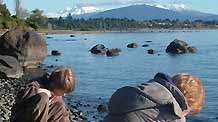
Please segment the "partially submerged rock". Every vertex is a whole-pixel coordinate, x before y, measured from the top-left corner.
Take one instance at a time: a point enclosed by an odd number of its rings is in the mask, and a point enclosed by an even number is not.
[[[70,37],[75,37],[75,35],[70,35]]]
[[[110,57],[111,56],[118,56],[119,54],[120,51],[121,53],[121,49],[117,48],[111,48],[113,49],[108,49],[106,53],[106,55]]]
[[[48,39],[52,39],[54,37],[47,36],[46,38]]]
[[[146,51],[148,52],[146,53],[151,54],[155,54],[155,50],[154,49],[150,49]]]
[[[90,49],[90,52],[94,54],[98,54],[105,55],[108,49],[102,44],[98,44],[96,45]]]
[[[144,44],[144,45],[141,46],[143,47],[148,47],[149,45],[148,44]]]
[[[23,75],[23,70],[16,58],[12,57],[13,56],[8,56],[0,55],[0,78],[21,78]]]
[[[190,53],[196,53],[197,52],[197,48],[196,48],[192,46],[191,46],[187,48]]]
[[[97,108],[98,112],[107,112],[108,111],[106,105],[100,104],[100,106],[99,104]]]
[[[137,48],[138,46],[138,44],[136,43],[131,43],[126,46],[129,48]]]
[[[52,50],[51,54],[54,56],[60,56],[62,54],[57,50]]]
[[[197,49],[196,48],[189,45],[184,41],[176,39],[174,41],[169,44],[166,50],[167,53],[176,54],[192,53],[198,52],[197,51]]]
[[[14,30],[10,30],[4,34],[0,37],[0,54],[2,55],[6,55],[15,57],[21,65],[22,67],[31,68],[36,68],[41,64],[43,60],[47,55],[47,47],[46,43],[40,35],[35,32],[31,31],[25,31],[21,29],[12,29]]]

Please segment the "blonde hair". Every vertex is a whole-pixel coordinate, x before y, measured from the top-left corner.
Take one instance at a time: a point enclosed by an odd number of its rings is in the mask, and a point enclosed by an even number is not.
[[[75,88],[75,79],[74,75],[72,71],[69,67],[63,66],[61,67],[60,67],[53,71],[50,76],[49,80],[50,84],[49,82],[50,85],[49,86],[52,90],[57,89],[59,89],[65,91],[65,93],[73,91]]]
[[[180,73],[182,74],[178,74],[172,77],[173,80],[175,81],[176,85],[181,92],[182,92],[185,97],[185,98],[188,103],[188,105],[191,109],[191,113],[194,114],[198,114],[201,110],[203,106],[204,102],[204,89],[201,83],[198,79],[191,75],[186,73]]]

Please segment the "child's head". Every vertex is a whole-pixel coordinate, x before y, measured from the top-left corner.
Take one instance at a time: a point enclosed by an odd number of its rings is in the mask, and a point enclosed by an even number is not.
[[[63,66],[61,67],[60,67],[54,70],[51,74],[49,78],[49,86],[50,90],[54,92],[55,94],[55,95],[59,96],[63,96],[65,92],[66,93],[73,91],[75,87],[75,79],[74,75],[72,71],[69,67]]]
[[[192,114],[196,114],[200,112],[203,106],[204,102],[204,91],[203,87],[201,83],[198,79],[191,75],[186,73],[180,73],[182,74],[178,74],[172,77],[173,80],[175,81],[176,85],[181,92],[182,92],[186,99],[188,103],[189,109],[190,107],[190,112],[192,112]]]

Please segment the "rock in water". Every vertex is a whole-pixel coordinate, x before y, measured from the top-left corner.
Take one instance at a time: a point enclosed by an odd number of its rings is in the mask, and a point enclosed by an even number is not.
[[[75,37],[75,35],[70,35],[70,37]]]
[[[52,50],[51,54],[54,56],[60,56],[62,54],[57,50]]]
[[[166,50],[167,53],[176,54],[193,53],[194,53],[198,50],[196,48],[189,45],[184,41],[176,39],[174,41],[169,44]]]
[[[98,112],[107,112],[107,107],[105,105],[101,104],[100,105],[99,104],[97,108]]]
[[[90,49],[91,53],[96,54],[102,54],[102,55],[106,54],[107,50],[107,48],[102,44],[99,44],[95,45],[92,49],[91,47],[91,51]]]
[[[144,45],[141,46],[143,47],[148,47],[149,45],[148,44],[144,44]]]
[[[12,57],[13,56],[8,56],[0,55],[0,78],[21,78],[23,74],[23,70],[16,58]]]
[[[197,52],[197,48],[191,46],[187,48],[190,53],[196,53]]]
[[[138,44],[136,43],[131,43],[126,46],[129,48],[137,48],[138,46]]]
[[[146,53],[151,54],[155,54],[155,50],[154,49],[150,49],[146,51],[148,52]]]
[[[41,36],[36,33],[37,32],[29,31],[25,31],[21,29],[12,29],[14,30],[10,30],[4,34],[0,37],[0,54],[2,55],[6,55],[15,57],[21,65],[22,67],[29,68],[36,68],[41,64],[43,60],[47,55],[47,47],[46,43]]]
[[[113,49],[111,49],[107,50],[106,55],[110,57],[111,56],[118,56],[119,54],[120,51],[121,53],[121,49],[115,48]]]

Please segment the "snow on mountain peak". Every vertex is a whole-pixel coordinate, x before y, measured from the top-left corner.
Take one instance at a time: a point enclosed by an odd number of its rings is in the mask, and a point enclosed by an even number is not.
[[[184,4],[167,4],[163,5],[159,4],[155,4],[151,6],[153,6],[159,8],[171,10],[178,11],[183,11],[191,9]]]
[[[91,13],[99,12],[103,11],[103,9],[93,6],[75,6],[71,7],[65,7],[64,10],[60,11],[56,13],[47,13],[47,16],[50,17],[61,17],[59,16],[65,17],[69,15],[69,14],[74,15],[79,15]]]
[[[62,16],[67,16],[68,14],[75,15],[80,15],[85,14],[99,12],[103,10],[94,6],[74,6],[73,8],[67,7],[62,11],[61,11],[58,13]]]
[[[184,4],[170,4],[169,3],[168,8],[172,10],[181,11],[188,10],[189,8]]]
[[[152,5],[155,7],[165,9],[169,9],[169,8],[163,5],[158,4],[156,5]]]

